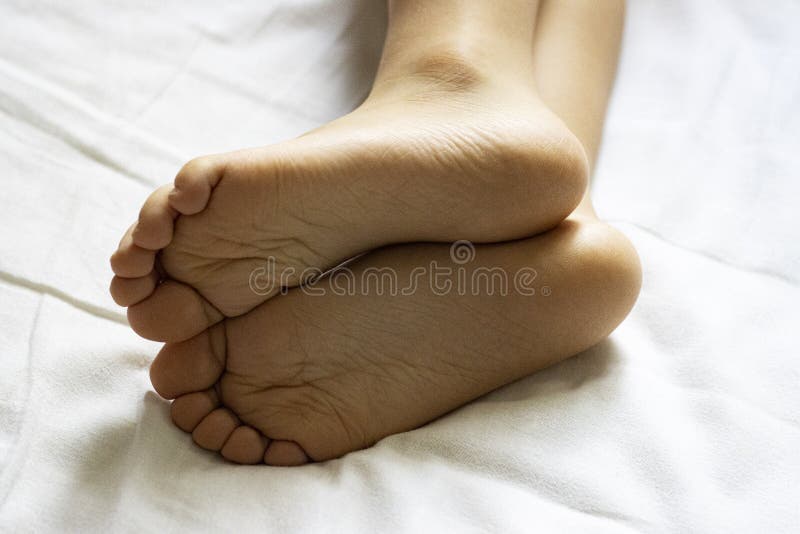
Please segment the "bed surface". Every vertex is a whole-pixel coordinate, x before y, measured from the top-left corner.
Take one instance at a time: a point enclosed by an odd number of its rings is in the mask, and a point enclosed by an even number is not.
[[[152,187],[168,182],[182,163],[193,156],[280,141],[343,114],[364,98],[376,66],[385,27],[383,3],[364,0],[212,2],[62,1],[7,1],[0,5],[0,402],[0,531],[133,531],[410,532],[630,532],[787,532],[800,530],[800,313],[800,215],[800,31],[800,3],[784,0],[762,3],[745,0],[630,0],[622,63],[594,185],[598,211],[633,239],[644,262],[644,291],[629,318],[607,341],[577,357],[497,391],[421,429],[385,439],[373,448],[331,462],[294,469],[232,466],[199,449],[169,422],[167,405],[150,388],[146,370],[159,345],[136,338],[106,292],[111,276],[107,258]]]

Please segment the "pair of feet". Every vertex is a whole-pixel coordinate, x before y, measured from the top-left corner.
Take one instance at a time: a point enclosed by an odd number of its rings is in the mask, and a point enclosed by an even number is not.
[[[166,343],[150,369],[154,389],[172,402],[172,420],[199,445],[235,462],[295,465],[334,458],[368,446],[387,435],[415,428],[491,390],[591,346],[609,333],[629,310],[638,281],[627,240],[595,219],[571,213],[583,195],[588,170],[581,144],[526,86],[497,86],[477,75],[462,75],[470,66],[437,60],[435,72],[425,65],[409,80],[376,90],[356,111],[297,139],[273,146],[199,158],[186,164],[172,184],[156,190],[143,205],[139,219],[125,234],[111,261],[115,276],[110,289],[116,302],[127,307],[130,325],[141,336]],[[447,291],[414,273],[433,262],[473,282],[477,272],[501,270],[516,283],[515,273],[525,272],[547,291]],[[348,290],[297,288],[310,276],[366,252],[348,267]],[[396,281],[421,280],[412,291],[394,291],[371,284],[366,271],[390,268]],[[478,246],[469,265],[451,255],[448,244],[411,244],[380,248],[397,243],[450,242],[458,240],[499,244]]]

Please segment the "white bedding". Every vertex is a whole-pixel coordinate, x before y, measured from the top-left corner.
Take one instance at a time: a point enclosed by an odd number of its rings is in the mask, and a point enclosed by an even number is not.
[[[102,531],[443,532],[628,532],[787,532],[800,530],[800,335],[800,246],[797,207],[800,196],[800,4],[791,0],[634,0],[630,2],[624,54],[595,185],[598,209],[634,240],[644,263],[644,288],[635,310],[609,340],[573,359],[493,393],[422,429],[385,439],[376,446],[335,461],[293,469],[233,466],[199,449],[169,422],[167,404],[151,392],[146,369],[158,345],[136,338],[107,294],[109,253],[153,186],[169,181],[180,164],[191,156],[279,141],[345,113],[364,97],[375,69],[385,25],[383,2],[364,0],[205,2],[8,0],[0,8],[0,531]]]

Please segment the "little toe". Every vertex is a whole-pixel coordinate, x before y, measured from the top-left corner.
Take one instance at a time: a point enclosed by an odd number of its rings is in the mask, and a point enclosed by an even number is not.
[[[235,463],[246,464],[257,464],[263,462],[264,454],[269,442],[269,440],[256,430],[251,427],[242,425],[235,429],[225,443],[220,452],[224,458]]]
[[[155,259],[155,252],[138,246],[133,243],[132,234],[136,225],[133,225],[128,229],[120,242],[118,249],[112,255],[110,261],[112,270],[115,275],[126,278],[136,278],[145,276],[153,270]]]
[[[171,404],[170,412],[172,421],[177,427],[186,432],[191,433],[204,418],[220,405],[218,397],[213,388],[208,390],[191,393],[177,397]]]
[[[222,320],[224,316],[192,287],[173,280],[167,280],[156,287],[154,292],[146,299],[128,308],[128,320],[133,330],[144,338],[157,341],[172,342],[184,341],[202,332],[206,329]]]
[[[186,341],[165,344],[150,366],[150,378],[153,386],[157,393],[167,399],[173,399],[189,393],[201,391],[211,387],[218,381],[225,367],[225,334],[223,325],[219,324]]]
[[[224,169],[218,158],[207,156],[194,159],[185,164],[176,176],[173,189],[169,195],[169,205],[182,214],[189,215],[198,213],[205,208],[209,200],[211,191],[221,179]]]
[[[166,185],[157,189],[148,197],[140,211],[139,219],[132,233],[132,239],[134,244],[145,249],[156,250],[166,247],[172,239],[174,220],[178,213],[169,203],[169,194],[172,189],[172,185]]]
[[[127,307],[142,301],[152,293],[158,282],[159,276],[154,269],[147,276],[136,278],[124,278],[117,276],[113,277],[110,287],[110,292],[113,299],[120,306]]]
[[[228,438],[241,423],[234,413],[225,408],[217,408],[201,420],[192,433],[192,438],[197,445],[207,450],[218,451],[223,447]]]
[[[296,443],[292,441],[282,440],[272,440],[264,453],[264,463],[273,466],[296,466],[308,463],[310,459],[302,448]]]

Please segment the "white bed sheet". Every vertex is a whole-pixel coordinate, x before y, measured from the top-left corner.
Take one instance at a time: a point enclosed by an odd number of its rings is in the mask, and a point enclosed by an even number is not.
[[[787,532],[800,530],[800,360],[798,354],[800,255],[797,208],[800,166],[800,4],[793,1],[631,0],[621,68],[595,184],[598,209],[634,240],[644,263],[644,290],[631,316],[607,341],[577,357],[493,393],[422,429],[385,439],[375,447],[327,463],[295,469],[232,466],[194,447],[169,421],[166,403],[150,391],[146,368],[158,345],[136,338],[107,294],[108,254],[152,187],[167,181],[189,156],[279,141],[345,113],[364,97],[375,69],[385,25],[383,3],[357,0],[245,2],[18,1],[0,3],[0,470],[0,531],[105,531],[440,532],[575,532]]]

